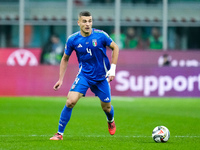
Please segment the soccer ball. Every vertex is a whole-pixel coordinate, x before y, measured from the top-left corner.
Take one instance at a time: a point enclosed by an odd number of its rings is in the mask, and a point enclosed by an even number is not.
[[[158,126],[154,128],[152,133],[152,137],[154,141],[158,143],[163,142],[167,142],[170,137],[170,133],[168,129],[169,128],[167,128],[164,126]]]

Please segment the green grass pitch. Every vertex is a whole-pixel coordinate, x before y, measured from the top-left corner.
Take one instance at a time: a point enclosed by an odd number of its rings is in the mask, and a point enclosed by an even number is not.
[[[116,133],[114,136],[109,135],[106,119],[105,115],[100,106],[100,102],[97,97],[86,97],[81,99],[77,104],[73,110],[71,119],[66,128],[63,141],[50,141],[49,139],[53,134],[57,132],[59,116],[66,100],[66,97],[0,97],[0,150],[50,150],[59,149],[82,150],[152,150],[156,149],[169,150],[193,150],[200,149],[200,98],[135,98],[113,97],[112,103],[115,109],[115,119],[117,128]],[[171,136],[167,143],[155,143],[151,137],[152,131],[157,125],[164,125],[170,130]]]

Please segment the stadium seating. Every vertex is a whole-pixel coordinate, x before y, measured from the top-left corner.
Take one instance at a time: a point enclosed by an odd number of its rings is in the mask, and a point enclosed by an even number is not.
[[[57,22],[61,21],[65,22],[66,18],[66,2],[62,1],[53,2],[53,1],[46,3],[46,1],[30,1],[25,4],[25,21],[57,21]],[[144,22],[157,22],[162,21],[162,4],[147,5],[145,4],[131,4],[127,3],[121,5],[121,22],[135,22],[139,22],[140,24],[144,24]],[[191,22],[189,23],[200,22],[199,11],[199,4],[195,3],[189,3],[189,4],[185,2],[180,4],[174,3],[169,4],[168,9],[168,18],[169,22],[177,23],[181,22],[182,23]],[[88,6],[78,6],[74,5],[75,9],[73,15],[73,20],[76,20],[78,12],[86,9],[92,12],[94,20],[101,21],[109,23],[108,24],[115,20],[115,14],[114,5],[104,5],[102,8],[102,5],[89,4]],[[8,21],[15,21],[19,19],[19,3],[11,3],[5,2],[0,4],[0,17],[1,23]]]

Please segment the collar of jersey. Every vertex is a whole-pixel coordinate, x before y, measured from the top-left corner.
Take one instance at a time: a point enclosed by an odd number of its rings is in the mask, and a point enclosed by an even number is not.
[[[92,28],[92,31],[90,35],[85,37],[81,35],[81,32],[79,30],[79,36],[86,38],[92,35],[94,30],[94,28]]]

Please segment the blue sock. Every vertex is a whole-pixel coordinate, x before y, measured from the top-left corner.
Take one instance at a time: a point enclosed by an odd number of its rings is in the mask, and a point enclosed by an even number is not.
[[[109,121],[113,121],[114,117],[114,109],[112,105],[111,106],[111,111],[108,113],[105,112],[106,116],[107,116],[107,120]]]
[[[65,105],[61,113],[59,122],[58,133],[63,134],[64,131],[66,126],[70,119],[71,118],[72,108],[70,108]]]

